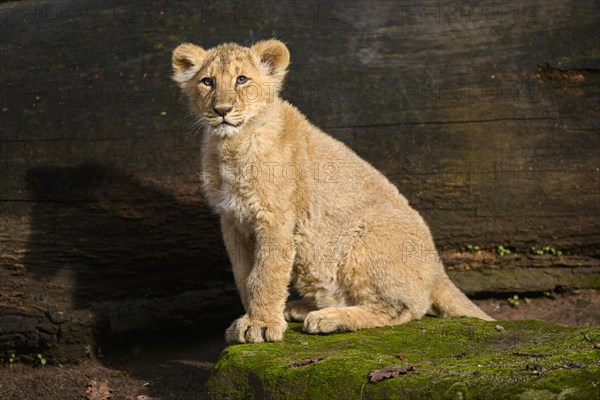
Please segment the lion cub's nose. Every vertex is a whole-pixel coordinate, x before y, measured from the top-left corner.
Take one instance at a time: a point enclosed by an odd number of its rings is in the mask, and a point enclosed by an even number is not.
[[[230,104],[217,104],[213,106],[213,108],[214,112],[223,117],[225,117],[232,109],[232,105]]]

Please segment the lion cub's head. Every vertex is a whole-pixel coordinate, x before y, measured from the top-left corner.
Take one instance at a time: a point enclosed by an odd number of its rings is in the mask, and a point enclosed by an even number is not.
[[[173,78],[188,97],[192,108],[198,115],[200,123],[212,134],[223,136],[229,136],[237,134],[242,126],[262,111],[277,96],[285,75],[290,58],[288,49],[282,42],[275,40],[259,41],[250,48],[231,43],[221,45],[207,50],[189,43],[179,45],[172,54]]]

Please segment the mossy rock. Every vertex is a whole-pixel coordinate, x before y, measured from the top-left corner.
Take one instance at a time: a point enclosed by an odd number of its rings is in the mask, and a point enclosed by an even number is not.
[[[208,384],[209,393],[213,399],[483,399],[524,399],[586,399],[600,398],[600,350],[594,347],[594,343],[600,342],[600,328],[592,327],[571,328],[545,322],[529,320],[519,321],[486,322],[469,318],[438,319],[426,318],[420,321],[399,326],[323,336],[310,335],[303,332],[300,324],[291,324],[282,343],[231,345],[226,348],[212,371]],[[413,366],[414,370],[400,376],[371,383],[369,377],[370,371],[393,365]],[[301,360],[317,361],[301,366],[294,366]]]

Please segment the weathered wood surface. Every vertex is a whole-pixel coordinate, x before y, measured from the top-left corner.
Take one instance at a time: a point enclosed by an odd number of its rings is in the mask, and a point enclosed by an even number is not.
[[[207,317],[205,305],[213,304],[224,317],[237,313],[239,308],[215,217],[205,208],[199,189],[199,136],[190,135],[185,102],[170,79],[170,50],[188,40],[208,47],[228,40],[245,44],[275,36],[288,43],[293,58],[284,94],[316,124],[344,142],[386,174],[426,218],[449,266],[462,262],[454,254],[467,243],[491,250],[502,243],[524,253],[532,246],[551,244],[578,258],[592,279],[598,268],[600,221],[598,106],[600,92],[599,9],[597,1],[405,2],[375,0],[339,2],[53,1],[22,1],[0,5],[0,319],[18,314],[41,319],[41,325],[0,324],[0,335],[12,346],[44,340],[49,312],[94,309],[97,317],[108,303],[114,307],[100,316],[127,330],[152,325],[166,315],[196,325]],[[131,319],[127,329],[113,320],[132,304],[151,299],[165,308],[139,308],[140,320]],[[494,290],[497,275],[470,292]],[[189,298],[203,299],[195,310]],[[549,260],[546,266],[572,262]]]

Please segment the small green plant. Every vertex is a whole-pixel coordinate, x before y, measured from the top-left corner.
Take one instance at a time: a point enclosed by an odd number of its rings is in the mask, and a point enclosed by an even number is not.
[[[496,252],[497,250],[498,255],[503,256],[507,255],[512,253],[510,249],[503,247],[505,246],[500,245],[499,247],[498,245]]]
[[[11,353],[9,357],[9,364],[11,368],[14,364],[16,360],[16,356],[15,353]]]
[[[530,298],[525,297],[524,300],[526,304],[530,304],[532,301],[532,299]]]
[[[508,302],[511,306],[516,308],[517,307],[520,305],[519,296],[515,294],[507,299]]]
[[[532,254],[538,255],[542,255],[544,254],[543,249],[537,248],[534,246],[530,248]]]
[[[544,291],[543,294],[546,297],[552,297],[552,293],[549,291]]]
[[[555,248],[550,246],[546,246],[539,248],[532,246],[530,250],[532,254],[539,255],[549,254],[557,256],[562,256],[562,251],[558,250]]]
[[[42,365],[46,365],[47,361],[42,354],[37,354],[37,358],[38,358],[41,364]]]
[[[471,253],[477,253],[480,249],[480,247],[476,245],[473,245],[469,244],[467,245],[466,246],[466,250]]]

